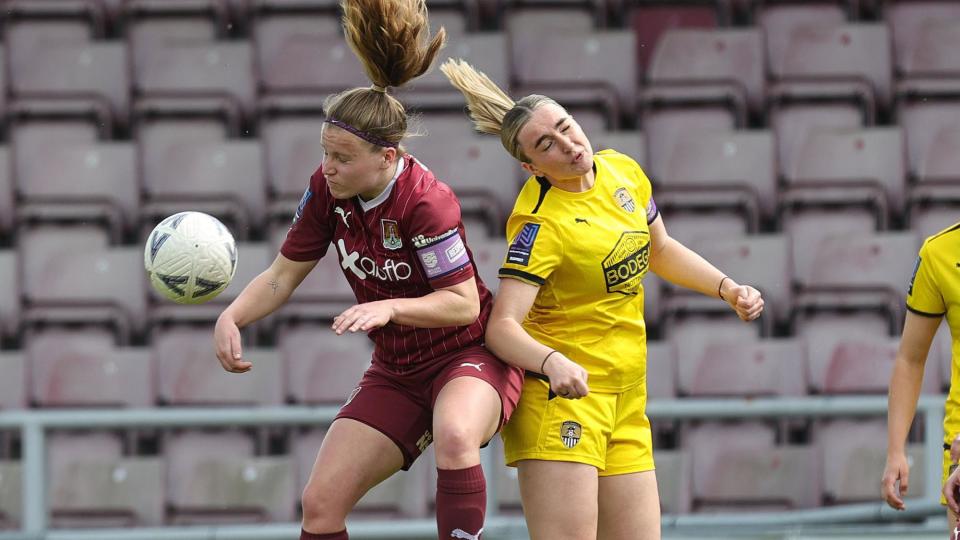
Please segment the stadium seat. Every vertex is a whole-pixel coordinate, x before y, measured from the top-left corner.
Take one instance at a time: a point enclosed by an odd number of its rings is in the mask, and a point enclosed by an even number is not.
[[[763,108],[765,96],[765,61],[762,34],[758,29],[731,29],[717,30],[695,29],[673,29],[665,32],[659,39],[646,75],[647,86],[643,94],[644,101],[721,103],[731,108],[745,124],[748,113],[759,114]]]
[[[49,495],[54,527],[127,526],[161,525],[163,516],[163,487],[161,461],[155,458],[124,458],[120,439],[109,432],[88,433],[53,433],[48,438],[48,461],[50,473]]]
[[[770,112],[770,125],[776,133],[778,173],[784,176],[797,169],[801,151],[812,131],[819,129],[858,129],[864,125],[863,113],[851,103],[829,103],[777,105]]]
[[[747,221],[743,216],[721,209],[699,209],[691,211],[685,211],[681,209],[670,209],[662,211],[661,215],[669,235],[681,243],[687,246],[712,240],[723,240],[741,238],[748,236],[748,226]],[[656,185],[654,185],[654,196],[656,200]]]
[[[822,453],[824,499],[828,503],[875,502],[878,492],[878,479],[883,475],[886,459],[885,444],[877,444],[877,441],[885,441],[887,432],[886,420],[880,419],[838,419],[817,423],[812,430],[813,440]],[[911,472],[909,486],[909,495],[918,496],[926,493],[924,468],[926,461],[922,444],[907,444],[907,454]],[[939,459],[935,465],[939,467]]]
[[[807,27],[832,28],[846,24],[847,16],[839,5],[830,5],[824,2],[795,2],[791,3],[763,2],[759,11],[755,16],[756,22],[763,31],[768,53],[771,62],[780,65],[787,55],[794,33]]]
[[[774,141],[772,133],[768,131],[741,131],[694,133],[677,137],[673,145],[665,150],[665,154],[656,158],[657,167],[654,175],[658,181],[654,199],[662,210],[677,208],[697,209],[706,207],[732,209],[739,215],[746,216],[749,231],[758,230],[761,219],[771,219],[776,212],[777,200]]]
[[[14,336],[20,328],[21,322],[21,282],[19,270],[18,252],[12,249],[2,249],[0,253],[0,336]]]
[[[674,2],[664,3],[645,2],[639,3],[630,2],[626,19],[627,23],[636,36],[638,65],[640,69],[645,70],[662,35],[671,29],[678,28],[696,28],[711,29],[717,27],[722,18],[718,12],[716,3],[711,2],[712,5],[698,5],[686,3],[682,5]]]
[[[204,325],[197,327],[176,327],[154,333],[152,353],[157,372],[159,396],[163,402],[173,405],[219,405],[258,406],[279,405],[283,403],[283,389],[284,383],[279,356],[275,350],[248,346],[243,347],[244,359],[256,365],[248,373],[238,374],[226,372],[216,358],[212,327]]]
[[[484,472],[494,473],[499,511],[506,513],[513,513],[522,512],[522,507],[517,468],[505,466],[504,460],[503,443],[500,434],[496,434],[487,449],[494,457],[494,470]]]
[[[647,162],[646,145],[646,138],[642,132],[634,131],[621,131],[601,130],[587,133],[587,135],[595,152],[605,149],[613,149],[632,158],[643,168]]]
[[[187,431],[170,435],[166,441],[164,455],[167,465],[168,504],[171,512],[170,523],[176,525],[277,521],[290,521],[294,519],[296,504],[294,484],[295,480],[293,458],[289,456],[254,457],[253,440],[239,432],[224,432],[214,433]]]
[[[924,25],[913,50],[905,57],[902,67],[904,77],[898,86],[898,92],[902,95],[956,95],[960,90],[960,78],[957,74],[960,65],[952,53],[960,43],[960,17],[949,19],[943,18]]]
[[[267,183],[272,202],[269,211],[271,219],[289,220],[293,215],[294,210],[307,187],[314,172],[319,168],[324,155],[321,143],[321,137],[324,119],[322,115],[305,115],[301,113],[265,116],[261,116],[260,125],[263,151],[267,166]]]
[[[202,140],[199,136],[195,139],[187,136],[167,144],[146,144],[142,138],[140,144],[143,167],[143,178],[146,202],[143,208],[144,217],[156,221],[183,209],[184,204],[189,203],[194,209],[224,218],[236,239],[246,240],[254,231],[262,230],[266,217],[266,188],[260,143],[243,140],[229,140],[221,142]]]
[[[20,462],[4,460],[0,462],[0,530],[17,528],[21,525],[22,507],[22,470]]]
[[[365,333],[348,333],[338,336],[331,330],[329,324],[304,324],[285,324],[278,333],[278,349],[283,365],[287,397],[295,402],[314,404],[342,404],[357,387],[362,375],[370,365],[373,351],[373,344]]]
[[[467,34],[449,42],[438,55],[434,68],[397,91],[396,95],[405,105],[422,110],[454,110],[460,112],[464,107],[464,96],[453,87],[438,67],[449,58],[463,59],[488,76],[491,80],[503,85],[508,84],[510,73],[506,32],[491,32],[489,33]]]
[[[113,247],[108,245],[106,234],[98,228],[86,226],[74,226],[67,228],[46,226],[24,230],[19,234],[20,273],[23,279],[24,321],[29,324],[62,322],[111,324],[116,330],[121,344],[126,343],[132,334],[143,330],[146,317],[146,294],[143,276],[143,251],[141,246]],[[64,264],[69,264],[70,272],[63,272]]]
[[[744,324],[731,310],[726,313],[718,313],[696,312],[690,313],[678,312],[665,315],[663,325],[663,333],[666,339],[674,343],[679,343],[694,340],[709,340],[714,338],[727,340],[754,341],[761,336],[761,327],[757,324]]]
[[[799,142],[792,169],[786,171],[786,188],[781,201],[788,212],[796,206],[835,205],[868,207],[874,211],[879,227],[885,227],[889,218],[903,215],[906,191],[905,145],[900,127],[859,129],[837,128],[833,129],[819,128],[811,130],[803,141]]]
[[[735,340],[718,338],[696,339],[692,338],[674,342],[677,352],[678,391],[683,395],[701,397],[803,396],[806,392],[805,351],[801,342],[791,339]]]
[[[774,444],[773,431],[761,425],[751,424],[716,423],[691,428],[684,439],[684,447],[690,449],[693,463],[692,492],[695,509],[706,510],[713,508],[766,509],[790,509],[811,508],[819,505],[822,480],[819,474],[819,456],[816,448],[811,446],[779,446]]]
[[[953,378],[952,372],[953,368],[952,353],[952,338],[948,323],[941,322],[935,335],[928,354],[927,363],[934,362],[939,373],[939,379],[941,383],[940,391],[944,392],[948,391]]]
[[[81,331],[51,330],[32,334],[25,346],[25,355],[29,368],[31,385],[30,390],[31,401],[42,407],[149,407],[154,405],[155,395],[153,376],[154,371],[148,350],[144,348],[117,348],[112,334],[105,330],[86,329]]]
[[[700,240],[689,243],[689,247],[739,283],[757,288],[763,295],[765,302],[765,312],[781,323],[786,322],[789,316],[792,304],[792,253],[790,239],[783,234],[771,234]],[[674,309],[684,306],[688,309],[696,307],[703,309],[716,308],[718,302],[714,299],[673,286],[670,302]]]
[[[899,346],[899,337],[889,336],[886,328],[874,326],[870,331],[864,327],[868,322],[864,314],[843,316],[819,315],[816,320],[805,323],[803,331],[807,351],[810,389],[817,393],[829,394],[862,393],[885,394],[888,390],[892,369]],[[940,389],[940,372],[937,359],[930,357],[926,365],[922,392],[934,394]]]
[[[515,83],[515,94],[522,95],[537,91],[565,103],[589,104],[602,110],[615,122],[618,117],[632,117],[635,109],[638,81],[635,55],[636,51],[635,38],[632,32],[608,30],[588,32],[558,32],[542,35],[526,32],[510,35],[511,45],[512,76]],[[608,66],[618,66],[616,70],[610,70]],[[608,128],[614,129],[618,126],[608,124]]]
[[[109,223],[115,241],[121,239],[125,232],[133,231],[139,219],[140,194],[136,150],[132,144],[123,142],[66,142],[50,146],[48,140],[29,141],[23,130],[17,130],[13,146],[17,175],[17,190],[20,197],[18,216],[20,220],[33,222],[70,220],[77,221],[93,220]],[[35,159],[36,155],[43,155],[43,159]]]
[[[644,112],[642,121],[647,143],[647,163],[641,164],[653,182],[659,182],[659,176],[667,164],[665,157],[669,155],[680,139],[692,133],[708,133],[733,131],[737,126],[735,117],[727,110],[721,107],[694,107],[688,106],[651,109]]]
[[[690,512],[692,500],[692,477],[693,471],[691,451],[687,449],[680,449],[676,450],[657,450],[654,456],[661,511],[664,514],[686,514]]]
[[[27,406],[27,366],[24,354],[18,351],[0,351],[0,372],[4,373],[4,377],[0,381],[0,411],[22,409]],[[0,478],[0,490],[1,492],[3,479]]]
[[[563,2],[550,4],[549,3],[537,5],[536,1],[503,0],[504,13],[502,17],[504,30],[511,35],[519,33],[531,33],[539,35],[560,32],[567,32],[584,33],[593,31],[597,26],[598,21],[595,13],[583,8],[583,4],[577,5],[570,2],[563,6]],[[587,0],[598,5],[597,1]]]
[[[494,137],[471,135],[455,137],[451,133],[449,137],[434,137],[412,138],[407,144],[409,151],[418,161],[431,170],[437,178],[451,187],[459,199],[463,213],[477,213],[483,215],[492,223],[504,223],[521,188],[517,180],[520,168],[515,159],[505,152],[499,140]]]
[[[917,1],[887,0],[884,11],[884,17],[891,29],[895,59],[895,64],[898,74],[909,77],[919,70],[918,75],[932,75],[926,70],[930,67],[928,63],[937,52],[929,47],[934,44],[939,29],[960,21],[960,5],[946,0],[931,0]]]
[[[815,242],[795,237],[793,258],[795,279],[801,290],[794,303],[797,308],[879,308],[893,314],[895,320],[902,320],[903,289],[912,274],[920,239],[912,232],[861,234],[836,229],[830,233],[826,233]]]
[[[903,128],[907,144],[908,170],[915,182],[910,186],[909,202],[911,214],[918,206],[941,203],[960,203],[960,189],[957,182],[958,150],[960,146],[960,107],[955,100],[942,100],[918,98],[903,101],[898,108],[899,120]]]
[[[12,234],[15,217],[14,177],[11,173],[9,146],[0,146],[0,237],[6,236]]]
[[[256,60],[258,69],[258,84],[261,90],[267,94],[287,93],[300,94],[306,93],[329,94],[353,87],[370,85],[361,64],[345,41],[339,30],[339,22],[336,17],[310,16],[299,15],[270,17],[259,22],[254,29],[255,33]]]
[[[943,230],[960,222],[960,205],[956,204],[948,204],[940,205],[932,204],[930,205],[920,205],[916,206],[911,209],[910,220],[911,230],[916,231],[921,239],[925,239]]]
[[[363,518],[413,517],[425,513],[426,501],[422,494],[426,487],[426,475],[423,474],[423,455],[409,471],[398,472],[369,491],[354,507],[352,517]],[[292,456],[297,466],[297,489],[296,493],[298,497],[307,483],[319,450],[326,433],[325,429],[311,429],[295,435],[292,445]]]
[[[187,99],[194,98],[218,98],[240,108],[248,118],[254,110],[255,86],[253,71],[253,52],[249,42],[210,42],[200,43],[181,40],[171,41],[160,46],[134,50],[133,69],[133,90],[138,97],[161,97]]]
[[[664,295],[665,281],[654,273],[649,271],[644,277],[642,282],[643,286],[644,298],[643,315],[648,331],[660,329],[662,322],[661,317],[663,309],[663,304],[662,299]]]
[[[647,363],[646,382],[648,399],[673,399],[676,395],[676,353],[674,344],[670,342],[648,340],[646,344],[647,354]]]
[[[808,7],[780,6],[764,11],[761,21],[767,40],[768,59],[772,77],[779,82],[769,89],[774,99],[807,98],[857,99],[870,111],[888,107],[892,98],[892,57],[889,31],[885,25],[870,23],[846,24],[830,6]],[[799,12],[815,9],[829,10],[834,12],[807,16]]]

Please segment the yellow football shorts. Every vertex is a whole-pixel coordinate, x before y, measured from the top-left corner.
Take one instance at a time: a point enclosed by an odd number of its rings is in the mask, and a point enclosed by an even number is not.
[[[529,374],[525,378],[520,400],[511,418],[502,431],[506,463],[513,467],[519,461],[528,459],[585,463],[597,467],[600,476],[609,476],[653,470],[654,465],[650,424],[645,412],[646,398],[645,385],[641,384],[621,393],[592,393],[579,400],[563,399],[550,393],[549,383]]]

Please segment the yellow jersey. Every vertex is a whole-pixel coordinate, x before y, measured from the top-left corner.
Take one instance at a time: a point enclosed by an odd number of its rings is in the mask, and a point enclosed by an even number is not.
[[[557,350],[586,369],[591,390],[601,392],[621,392],[644,382],[646,373],[646,333],[643,315],[643,288],[641,280],[648,270],[650,249],[649,225],[658,215],[650,181],[637,163],[629,157],[612,150],[605,150],[594,154],[595,183],[588,191],[571,192],[552,187],[545,178],[530,177],[522,188],[507,224],[508,251],[498,276],[520,280],[540,287],[534,303],[523,323],[524,329],[539,342]]]
[[[926,239],[920,250],[913,276],[908,287],[907,308],[918,315],[939,318],[945,316],[949,327],[952,339],[951,355],[952,361],[950,390],[946,403],[944,426],[946,443],[951,443],[953,437],[960,433],[960,373],[960,222]]]

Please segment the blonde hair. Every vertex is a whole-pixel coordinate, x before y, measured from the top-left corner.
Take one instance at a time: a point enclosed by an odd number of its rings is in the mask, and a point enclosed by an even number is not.
[[[504,148],[517,160],[526,163],[531,162],[521,149],[517,135],[538,107],[547,104],[559,105],[556,101],[546,96],[535,94],[529,95],[515,102],[484,74],[461,59],[449,59],[439,68],[455,88],[461,91],[466,100],[470,116],[474,123],[476,130],[482,133],[498,135]]]
[[[341,0],[342,22],[347,43],[361,62],[373,86],[354,88],[329,97],[324,104],[325,114],[391,146],[397,146],[407,133],[408,118],[403,104],[385,91],[390,87],[399,87],[426,72],[445,43],[446,34],[442,26],[431,39],[425,0]]]

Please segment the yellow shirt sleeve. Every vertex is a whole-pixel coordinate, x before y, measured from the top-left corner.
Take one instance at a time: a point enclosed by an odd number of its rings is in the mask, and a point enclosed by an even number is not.
[[[934,270],[934,257],[929,242],[925,242],[921,248],[909,286],[906,303],[909,310],[920,315],[938,317],[945,315],[946,307]]]
[[[503,265],[498,273],[501,278],[514,278],[538,286],[542,286],[562,260],[563,249],[562,240],[555,227],[548,222],[535,215],[525,214],[513,214],[507,221],[507,238],[509,245]]]

